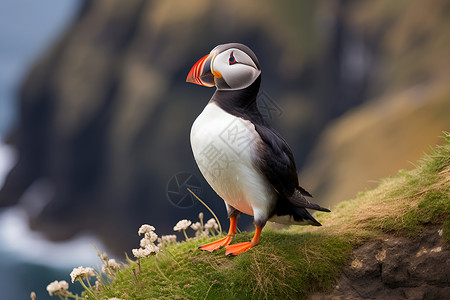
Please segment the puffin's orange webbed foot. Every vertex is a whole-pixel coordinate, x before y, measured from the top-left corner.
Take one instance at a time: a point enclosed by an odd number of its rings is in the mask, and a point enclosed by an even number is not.
[[[252,242],[244,242],[235,244],[227,246],[226,247],[226,256],[234,256],[239,254],[245,252],[254,246],[256,246],[257,245]]]
[[[229,235],[224,238],[218,240],[211,243],[206,244],[199,247],[198,249],[207,251],[212,252],[213,252],[221,248],[229,245],[232,239],[232,236]]]
[[[251,242],[244,242],[226,246],[226,256],[234,256],[239,254],[245,252],[254,246],[258,245],[260,236],[262,229],[262,227],[256,226],[256,228],[254,236]]]
[[[237,224],[237,218],[235,215],[234,217],[230,217],[230,226],[228,234],[226,237],[208,244],[199,247],[200,250],[204,250],[206,251],[213,252],[221,248],[229,245],[232,239],[236,232]]]

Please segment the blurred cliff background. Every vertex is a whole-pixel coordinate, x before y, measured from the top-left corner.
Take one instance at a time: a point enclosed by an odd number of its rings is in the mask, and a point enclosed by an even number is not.
[[[0,192],[0,222],[13,210],[32,230],[53,241],[61,241],[83,236],[95,236],[110,251],[119,255],[138,245],[137,228],[144,223],[155,225],[158,234],[170,234],[175,223],[182,218],[196,220],[199,211],[207,211],[198,203],[175,203],[167,192],[175,188],[170,184],[175,175],[191,174],[201,189],[200,197],[212,207],[226,227],[227,222],[223,203],[209,187],[199,172],[190,150],[189,137],[190,127],[214,91],[184,82],[191,66],[218,44],[240,41],[253,49],[262,64],[261,106],[268,120],[286,139],[293,150],[300,173],[301,184],[315,196],[315,202],[331,207],[339,202],[353,197],[357,192],[376,185],[379,178],[395,174],[398,169],[407,168],[432,146],[438,143],[443,130],[450,130],[450,4],[447,0],[351,1],[209,1],[205,0],[173,1],[116,0],[84,1],[14,1],[10,0],[0,3],[2,25],[0,39],[1,84],[0,103],[0,137],[3,143],[0,162],[5,175]],[[251,218],[243,218],[242,229],[251,222]],[[18,65],[25,71],[17,72]]]

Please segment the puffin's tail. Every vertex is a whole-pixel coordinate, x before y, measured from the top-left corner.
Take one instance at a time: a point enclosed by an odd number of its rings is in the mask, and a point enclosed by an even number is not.
[[[303,225],[323,226],[304,208],[298,207],[293,207],[293,213],[292,215],[294,224]]]
[[[291,204],[296,207],[301,208],[307,208],[317,210],[319,211],[330,212],[330,210],[326,208],[324,208],[317,204],[313,203],[309,201],[304,197],[302,192],[298,190],[296,190],[292,196],[288,199]]]
[[[270,221],[288,225],[306,225],[321,226],[321,224],[315,219],[312,216],[305,208],[299,207],[285,202],[285,205],[279,205],[276,210],[274,215],[268,220]]]
[[[330,210],[319,205],[308,201],[303,195],[310,195],[307,191],[296,190],[293,195],[289,198],[282,198],[280,202],[279,200],[275,209],[275,214],[268,220],[275,222],[284,224],[295,225],[305,225],[322,226],[316,219],[314,219],[307,209],[312,209],[326,212],[330,212]]]

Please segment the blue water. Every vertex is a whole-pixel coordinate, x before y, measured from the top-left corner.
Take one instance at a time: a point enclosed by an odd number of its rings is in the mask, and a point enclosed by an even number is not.
[[[0,140],[4,139],[7,133],[16,119],[17,111],[17,90],[21,81],[24,77],[32,64],[56,39],[64,30],[76,14],[80,4],[80,0],[0,0]]]
[[[3,183],[4,176],[15,160],[14,150],[2,144],[18,117],[18,103],[17,96],[20,85],[35,61],[51,46],[64,31],[76,15],[81,4],[81,0],[0,0],[0,187]],[[44,237],[29,230],[27,226],[27,216],[19,207],[0,210],[0,299],[29,299],[30,291],[36,291],[38,300],[51,299],[46,291],[47,284],[55,280],[65,280],[70,282],[69,274],[72,268],[83,264],[95,267],[96,252],[91,243],[102,245],[89,235],[81,236],[71,241],[62,243],[53,243],[46,241]],[[71,284],[70,289],[74,292],[79,291],[79,287]]]

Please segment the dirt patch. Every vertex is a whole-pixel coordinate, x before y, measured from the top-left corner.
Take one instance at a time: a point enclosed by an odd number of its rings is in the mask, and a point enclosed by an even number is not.
[[[382,238],[370,241],[354,251],[351,261],[343,270],[343,272],[331,294],[315,294],[310,298],[314,300],[340,299],[450,299],[450,247],[442,240],[442,229],[433,228],[424,235],[416,238],[409,238],[393,236],[386,236]]]

